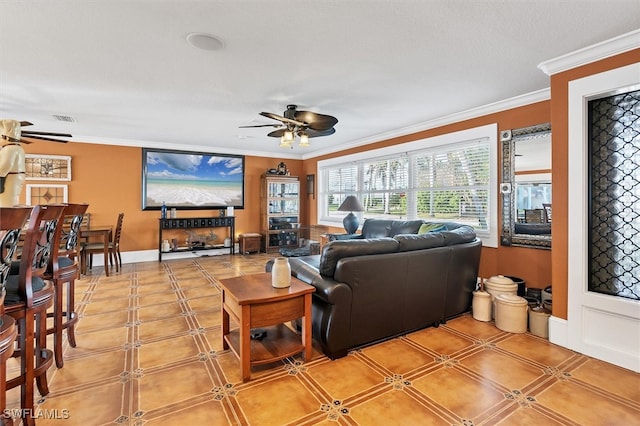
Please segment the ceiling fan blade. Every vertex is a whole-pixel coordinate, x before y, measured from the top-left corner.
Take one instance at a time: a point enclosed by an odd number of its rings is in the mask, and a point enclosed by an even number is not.
[[[33,125],[33,123],[26,121],[21,121],[20,123],[21,127],[24,127]]]
[[[337,131],[333,128],[332,128],[325,130],[314,130],[310,128],[305,131],[305,132],[308,136],[310,138],[326,136],[334,134]]]
[[[327,130],[333,127],[337,124],[338,120],[334,117],[329,115],[321,114],[308,111],[296,111],[294,116],[296,120],[298,120],[307,123],[307,127],[310,129],[322,131],[323,130]]]
[[[32,142],[25,140],[28,139],[33,139],[62,143],[66,143],[69,141],[57,139],[40,136],[30,135],[22,135],[21,142],[24,143],[30,143]]]
[[[260,115],[280,121],[284,123],[286,123],[301,127],[305,127],[308,126],[308,123],[284,117],[273,113],[265,112],[260,112]]]
[[[321,131],[310,129],[303,130],[308,136],[310,138],[326,136],[333,134],[337,131],[333,128]],[[270,132],[267,136],[271,137],[275,137],[277,138],[282,137],[287,129],[283,128]]]
[[[25,139],[21,139],[17,141],[20,143],[23,144],[31,144],[32,142]]]
[[[68,133],[45,132],[36,131],[22,131],[21,133],[24,135],[34,135],[49,136],[68,137],[72,137],[72,135]]]
[[[280,127],[283,125],[281,124],[263,124],[261,125],[253,125],[239,126],[239,128],[250,128],[267,127]]]
[[[275,137],[279,138],[283,136],[285,131],[287,130],[286,128],[282,128],[273,131],[269,133],[268,134],[267,136],[271,137]]]

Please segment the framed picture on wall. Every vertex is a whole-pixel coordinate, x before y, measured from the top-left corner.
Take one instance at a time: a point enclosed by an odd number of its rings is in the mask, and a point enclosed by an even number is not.
[[[65,203],[68,203],[68,185],[64,184],[26,184],[26,205]]]
[[[71,180],[71,157],[68,156],[31,154],[25,154],[25,164],[26,180],[46,180],[69,181]]]

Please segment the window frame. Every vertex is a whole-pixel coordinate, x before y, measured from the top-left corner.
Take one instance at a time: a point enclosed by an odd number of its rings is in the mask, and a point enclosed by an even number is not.
[[[328,190],[328,171],[337,167],[352,163],[357,166],[356,173],[357,190],[349,192],[349,194],[359,194],[363,187],[362,161],[377,161],[386,158],[396,158],[402,156],[412,156],[428,150],[440,147],[448,150],[457,145],[479,140],[486,140],[489,148],[489,172],[487,205],[488,213],[488,231],[476,230],[478,237],[483,241],[483,245],[489,247],[498,247],[498,189],[498,126],[496,122],[486,125],[396,145],[318,161],[317,166],[318,185],[317,192],[317,210],[318,224],[334,227],[342,227],[342,217],[328,216],[328,199],[326,195]],[[409,170],[409,183],[415,178],[412,163],[410,161]],[[408,219],[412,219],[410,206],[416,203],[408,199],[407,211]],[[359,218],[362,225],[364,212],[354,212]]]

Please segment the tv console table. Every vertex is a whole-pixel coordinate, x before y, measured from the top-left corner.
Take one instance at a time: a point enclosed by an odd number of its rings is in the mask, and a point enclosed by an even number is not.
[[[167,254],[181,252],[191,252],[199,250],[206,250],[225,247],[221,244],[215,245],[207,245],[199,247],[179,247],[166,252],[162,252],[163,231],[178,230],[184,230],[204,228],[229,228],[229,236],[232,240],[229,248],[231,256],[235,254],[235,246],[234,242],[235,228],[235,217],[230,216],[224,217],[178,218],[159,219],[158,261],[162,261],[162,255]]]

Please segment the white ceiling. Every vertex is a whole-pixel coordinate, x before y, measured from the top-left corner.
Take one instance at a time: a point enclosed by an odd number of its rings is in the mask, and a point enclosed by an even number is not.
[[[537,68],[539,63],[640,28],[640,3],[636,0],[423,0],[369,1],[331,0],[223,0],[215,1],[165,0],[92,0],[0,0],[0,117],[34,122],[29,130],[72,132],[75,141],[299,158],[305,158],[380,139],[446,116],[545,89],[549,86],[549,77]],[[260,110],[282,114],[288,104],[298,104],[300,109],[333,115],[339,119],[335,135],[311,139],[312,148],[278,149],[278,140],[265,136],[272,128],[240,129],[241,125],[275,123],[259,114]],[[184,39],[191,32],[205,32],[223,39],[224,49],[217,51],[197,50]],[[57,122],[51,115],[73,116],[75,123]]]

